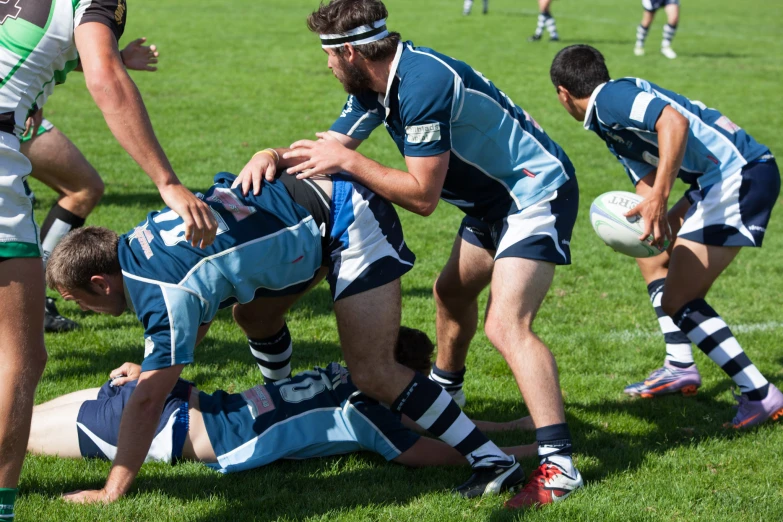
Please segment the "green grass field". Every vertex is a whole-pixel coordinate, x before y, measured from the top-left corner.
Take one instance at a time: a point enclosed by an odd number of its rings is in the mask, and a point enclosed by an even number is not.
[[[586,132],[560,108],[547,74],[551,58],[564,44],[589,43],[603,50],[613,76],[638,75],[718,108],[774,151],[783,154],[780,102],[783,3],[686,0],[675,47],[681,57],[669,62],[657,52],[663,20],[662,12],[650,32],[647,57],[635,58],[631,50],[642,9],[637,0],[561,0],[552,5],[563,40],[560,44],[525,42],[535,25],[535,1],[492,0],[490,15],[462,17],[460,0],[388,0],[390,27],[407,38],[469,62],[525,108],[566,150],[576,167],[582,192],[581,209],[572,244],[574,265],[560,269],[538,318],[537,331],[558,357],[567,414],[586,487],[567,501],[536,512],[506,513],[499,497],[472,501],[457,499],[448,490],[468,477],[469,468],[407,470],[368,454],[283,463],[225,477],[198,465],[145,465],[129,496],[110,506],[73,506],[58,499],[62,492],[103,486],[109,463],[28,457],[23,471],[18,520],[409,520],[783,520],[783,484],[779,474],[783,453],[783,425],[767,425],[738,435],[720,427],[733,416],[729,379],[700,352],[695,356],[705,382],[696,398],[674,396],[653,401],[626,399],[621,388],[661,364],[665,348],[634,261],[607,250],[591,230],[587,213],[592,199],[603,191],[631,189],[623,171],[595,136]],[[193,190],[207,188],[215,171],[238,171],[255,151],[268,146],[282,146],[327,128],[338,114],[346,97],[304,21],[316,0],[239,0],[217,3],[204,0],[131,1],[125,42],[142,35],[159,46],[162,56],[158,73],[134,73],[159,137],[181,179]],[[783,388],[782,303],[783,216],[775,215],[762,250],[745,250],[714,287],[709,299],[735,331],[750,357],[772,382]],[[104,176],[107,194],[88,222],[125,232],[162,204],[151,183],[114,140],[76,72],[46,106],[45,114],[76,143]],[[88,314],[60,301],[61,311],[83,325],[77,333],[46,337],[50,359],[36,398],[39,403],[74,390],[102,385],[111,368],[143,358],[142,328],[130,313],[114,319]],[[407,240],[419,259],[414,270],[403,279],[403,323],[434,334],[435,309],[430,288],[445,261],[462,216],[444,203],[429,219],[401,212]],[[241,390],[260,381],[242,335],[224,311],[184,375],[206,390]],[[475,339],[469,357],[466,390],[469,416],[505,421],[527,414],[507,365],[481,333]],[[288,320],[294,338],[296,371],[342,359],[328,292],[322,285],[296,306]],[[361,148],[365,154],[391,166],[404,166],[391,140],[381,130]],[[37,218],[43,219],[55,195],[39,183],[31,183],[39,199]],[[533,442],[533,433],[512,433],[494,438],[503,445]],[[523,462],[529,473],[536,462]]]

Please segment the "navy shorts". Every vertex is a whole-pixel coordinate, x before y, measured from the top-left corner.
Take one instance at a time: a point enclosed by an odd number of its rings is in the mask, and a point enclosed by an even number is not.
[[[691,206],[686,215],[678,237],[706,245],[721,246],[761,247],[768,223],[780,191],[781,182],[778,166],[771,156],[769,160],[752,162],[736,173],[712,185],[702,188],[695,186],[686,192],[685,197],[690,201]]]
[[[570,242],[578,211],[579,193],[576,179],[572,178],[548,196],[527,208],[494,222],[488,223],[472,217],[464,217],[458,233],[459,237],[471,244],[495,252],[494,259],[506,257],[523,258],[551,262],[561,266],[571,264]]]
[[[659,9],[668,5],[679,5],[681,1],[677,0],[642,0],[643,7],[646,11],[653,12],[657,11]]]
[[[97,398],[83,402],[77,417],[77,429],[81,454],[86,458],[99,458],[113,461],[116,455],[121,418],[126,405],[136,387],[138,381],[133,381],[121,386],[112,386],[110,380],[100,388]],[[188,404],[192,383],[181,379],[176,384],[173,391],[168,396],[152,443],[145,461],[161,461],[173,463],[180,459],[189,426]]]

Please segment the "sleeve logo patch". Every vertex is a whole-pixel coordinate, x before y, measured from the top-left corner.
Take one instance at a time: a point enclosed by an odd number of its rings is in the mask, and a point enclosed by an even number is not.
[[[151,337],[147,337],[146,339],[145,337],[145,347],[144,358],[146,358],[153,353],[155,347],[154,342]]]
[[[655,96],[646,92],[640,92],[634,100],[629,119],[640,122],[644,122],[644,117],[647,109],[651,101],[655,99]]]
[[[406,127],[406,141],[413,144],[435,142],[441,139],[440,123],[432,123],[430,124],[426,124]]]

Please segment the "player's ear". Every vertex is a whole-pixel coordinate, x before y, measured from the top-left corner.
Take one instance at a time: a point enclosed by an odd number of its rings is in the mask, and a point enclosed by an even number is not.
[[[358,57],[355,47],[349,43],[343,43],[343,56],[345,60],[353,64]]]
[[[103,275],[95,275],[90,278],[90,283],[93,292],[102,295],[108,295],[111,290],[111,286],[109,280]]]

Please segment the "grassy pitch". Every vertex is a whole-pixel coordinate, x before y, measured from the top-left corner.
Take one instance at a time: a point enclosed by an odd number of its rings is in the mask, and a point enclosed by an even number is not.
[[[779,472],[783,454],[783,425],[768,425],[738,435],[720,427],[733,416],[729,379],[700,352],[695,356],[705,382],[696,398],[674,396],[651,401],[625,399],[621,388],[661,364],[665,348],[634,261],[607,250],[591,230],[587,213],[592,198],[605,191],[631,189],[623,171],[595,136],[586,132],[560,108],[548,77],[549,63],[560,46],[587,42],[604,51],[612,76],[641,76],[721,110],[775,152],[782,155],[780,96],[783,6],[777,2],[746,3],[723,0],[687,0],[674,46],[681,57],[671,62],[657,53],[665,14],[660,12],[649,34],[646,57],[633,57],[634,32],[643,11],[638,0],[557,1],[552,7],[563,42],[526,43],[535,25],[535,1],[492,0],[489,14],[462,17],[460,0],[389,0],[389,26],[415,42],[468,61],[529,112],[568,153],[576,167],[581,189],[581,211],[572,243],[574,265],[559,270],[537,321],[537,331],[556,355],[579,466],[588,485],[566,502],[536,512],[508,513],[501,509],[502,497],[468,501],[451,496],[448,490],[468,477],[469,468],[408,470],[371,455],[355,455],[298,462],[282,462],[249,472],[223,477],[199,465],[145,465],[128,497],[110,506],[71,506],[58,499],[62,492],[103,486],[109,463],[28,457],[22,477],[18,520],[270,520],[274,519],[353,520],[782,520],[783,488]],[[205,0],[137,0],[130,7],[125,42],[142,35],[160,47],[162,61],[158,73],[135,73],[158,135],[181,179],[193,190],[209,187],[213,173],[223,170],[237,172],[259,148],[284,145],[328,127],[344,104],[344,92],[326,67],[326,58],[303,22],[316,0],[209,2]],[[710,301],[732,327],[752,360],[771,381],[783,387],[780,298],[783,215],[776,211],[762,250],[744,250],[711,291]],[[87,222],[125,232],[162,204],[152,184],[115,142],[76,72],[47,104],[46,115],[79,146],[106,179],[105,199]],[[70,391],[102,385],[110,370],[127,360],[139,361],[143,355],[142,328],[129,313],[117,319],[82,313],[74,305],[60,303],[62,313],[82,323],[79,332],[46,338],[50,359],[36,398],[39,403]],[[401,212],[407,240],[419,259],[414,270],[403,279],[403,322],[434,335],[434,307],[430,288],[447,255],[462,216],[445,203],[428,219]],[[260,379],[240,332],[224,311],[184,376],[206,389],[242,390]],[[467,381],[468,413],[481,419],[506,420],[527,414],[517,388],[503,360],[479,332],[469,355]],[[341,358],[328,290],[321,286],[292,310],[289,323],[294,339],[296,372]],[[361,151],[387,165],[404,166],[391,141],[380,128]],[[54,199],[53,192],[33,181],[41,220]],[[533,434],[507,434],[494,439],[504,445],[532,442]]]

